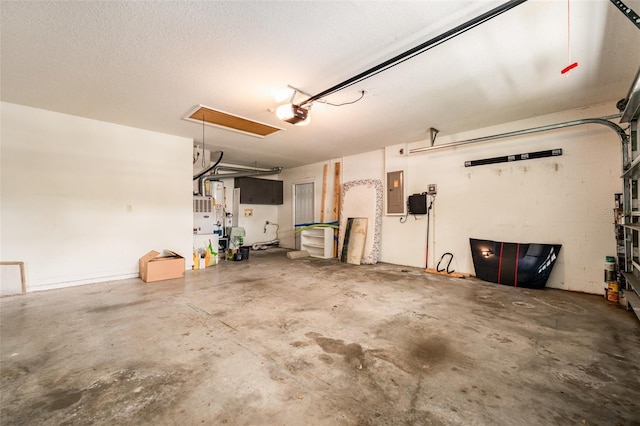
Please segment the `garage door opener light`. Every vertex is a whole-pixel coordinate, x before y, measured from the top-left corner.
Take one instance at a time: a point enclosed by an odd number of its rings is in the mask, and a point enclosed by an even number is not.
[[[301,106],[294,103],[294,99],[299,90],[294,90],[289,103],[279,106],[276,110],[276,116],[280,119],[289,123],[300,126],[307,125],[310,121],[309,108],[310,110],[311,104],[307,109]]]

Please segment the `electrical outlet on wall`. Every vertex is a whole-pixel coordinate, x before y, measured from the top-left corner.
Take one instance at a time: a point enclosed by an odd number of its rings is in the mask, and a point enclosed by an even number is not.
[[[244,217],[252,217],[253,215],[253,209],[249,209],[245,208],[244,211]]]
[[[437,184],[428,184],[428,186],[427,193],[430,195],[436,195],[437,193]]]

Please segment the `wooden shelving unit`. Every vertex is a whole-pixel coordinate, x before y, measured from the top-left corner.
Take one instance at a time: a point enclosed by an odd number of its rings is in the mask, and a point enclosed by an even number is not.
[[[334,253],[334,242],[333,244],[334,229],[329,227],[317,227],[302,231],[301,236],[301,250],[307,250],[312,257],[325,258],[332,258]]]

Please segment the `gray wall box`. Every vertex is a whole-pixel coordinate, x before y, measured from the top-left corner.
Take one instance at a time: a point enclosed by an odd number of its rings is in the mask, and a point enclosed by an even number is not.
[[[404,214],[404,180],[403,171],[387,172],[387,214]]]

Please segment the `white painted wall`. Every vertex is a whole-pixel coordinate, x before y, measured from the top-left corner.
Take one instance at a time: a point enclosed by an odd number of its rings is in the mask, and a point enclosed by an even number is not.
[[[192,140],[15,105],[2,102],[1,161],[0,261],[25,261],[29,291],[136,276],[138,258],[150,249],[172,249],[185,256],[190,269],[192,214]],[[405,167],[405,195],[425,191],[428,183],[438,184],[431,234],[430,267],[447,251],[455,254],[454,269],[474,273],[468,243],[470,237],[519,242],[561,243],[563,248],[548,285],[557,288],[601,294],[604,256],[616,254],[612,223],[613,194],[620,191],[620,148],[617,136],[604,126],[590,125],[442,151],[401,156],[397,149],[403,145],[283,171],[285,205],[279,206],[240,205],[239,226],[246,227],[248,243],[271,239],[275,234],[263,233],[265,220],[278,223],[281,246],[294,248],[292,193],[293,183],[315,183],[316,222],[320,220],[323,165],[329,164],[328,187],[330,195],[333,185],[333,166],[340,160],[342,167],[342,182],[371,178],[384,180],[386,171]],[[425,265],[426,217],[400,224],[397,216],[383,216],[381,262],[421,267]],[[438,137],[440,143],[588,117],[598,117],[616,112],[612,103],[478,130],[464,134]],[[464,168],[464,161],[562,147],[564,156],[470,168]],[[227,182],[227,207],[233,206],[233,181]],[[333,198],[326,196],[327,222],[333,207]],[[243,217],[244,208],[253,208],[252,218]],[[412,143],[411,148],[429,143]]]
[[[549,287],[600,294],[603,289],[603,267],[605,256],[615,254],[612,211],[615,193],[621,191],[621,149],[618,135],[602,125],[587,125],[557,131],[547,132],[456,149],[409,155],[409,193],[426,191],[427,183],[438,183],[438,194],[434,204],[429,265],[433,268],[443,253],[450,252],[455,255],[454,268],[462,272],[474,272],[468,241],[469,237],[513,242],[558,243],[563,246],[549,281]],[[417,266],[423,266],[426,236],[426,220],[413,221],[410,217],[407,223],[392,233],[384,233],[383,244],[387,247],[407,246],[411,261],[398,262],[397,256],[386,256],[383,260]],[[457,140],[584,118],[603,116],[617,112],[612,103],[518,122],[456,136]],[[463,161],[545,150],[563,148],[563,156],[542,159],[465,168]],[[438,143],[446,143],[448,139],[440,138]],[[413,252],[421,254],[416,258]]]
[[[293,192],[295,184],[314,183],[314,193],[315,221],[320,223],[321,219],[322,197],[323,175],[324,165],[328,165],[327,182],[327,195],[325,201],[325,222],[329,222],[333,221],[334,200],[333,199],[334,177],[335,163],[341,162],[341,170],[345,170],[341,159],[335,159],[325,162],[321,162],[290,169],[284,169],[281,174],[281,177],[284,182],[283,195],[283,204],[277,211],[280,228],[279,235],[282,247],[294,249],[295,248]]]
[[[277,232],[277,227],[268,225],[265,233],[265,225],[266,221],[273,223],[278,223],[277,215],[278,209],[278,205],[268,205],[240,204],[239,209],[238,226],[244,227],[246,236],[244,240],[244,245],[251,245],[258,242],[264,242],[276,239]],[[244,217],[244,213],[247,209],[252,211],[252,215],[248,217]]]
[[[150,250],[170,249],[184,256],[189,270],[192,247],[192,140],[8,103],[2,103],[0,150],[1,154],[1,211],[0,260],[25,262],[28,290],[40,290],[138,276],[138,258]]]
[[[428,183],[437,183],[438,189],[433,211],[430,234],[429,266],[433,268],[444,252],[452,252],[455,257],[452,266],[456,271],[474,273],[469,244],[469,237],[514,242],[559,243],[563,246],[547,286],[602,295],[604,258],[608,255],[615,255],[612,214],[614,194],[621,191],[621,150],[618,136],[608,128],[598,125],[587,125],[452,149],[404,156],[399,154],[399,148],[407,148],[404,144],[355,156],[343,158],[343,181],[371,178],[385,180],[385,173],[405,166],[405,196],[426,191]],[[427,216],[409,217],[406,223],[400,224],[398,216],[383,216],[381,262],[420,267],[425,267]],[[437,138],[437,144],[578,119],[598,117],[616,113],[614,102],[583,109],[554,114],[450,136],[443,136],[445,129]],[[545,150],[562,147],[564,156],[502,164],[465,168],[463,161]],[[322,183],[322,163],[312,165],[285,171],[285,205],[280,212],[280,222],[290,224],[290,192],[286,192],[292,181],[306,179]],[[426,146],[429,141],[411,144],[408,148]]]
[[[376,179],[383,180],[383,185],[385,184],[384,179],[384,150],[377,150],[357,155],[345,157],[343,159],[343,183],[355,180],[370,179]]]

